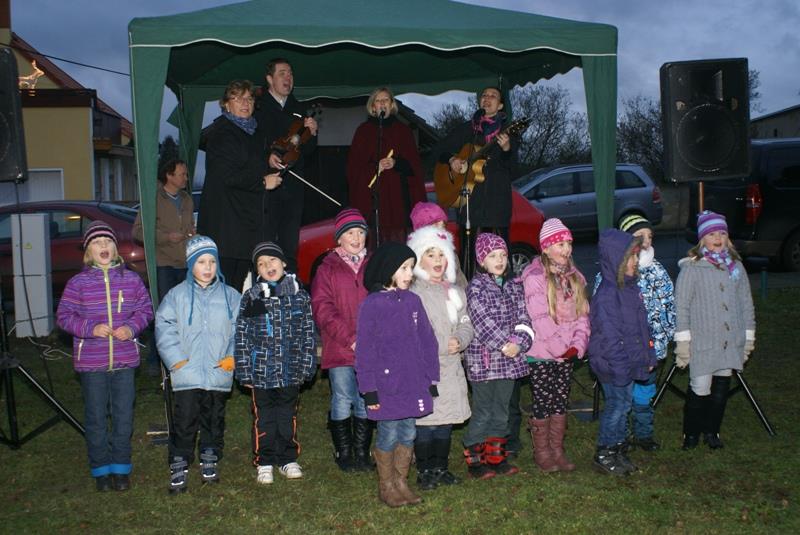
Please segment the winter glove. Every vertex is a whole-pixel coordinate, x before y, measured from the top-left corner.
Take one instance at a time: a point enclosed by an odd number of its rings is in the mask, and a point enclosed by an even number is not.
[[[675,356],[675,365],[679,368],[683,369],[687,367],[689,363],[690,357],[690,341],[677,341],[674,352]]]
[[[568,361],[578,356],[578,350],[574,347],[569,347],[565,353],[560,357],[561,360]]]
[[[234,357],[229,355],[218,361],[217,367],[218,367],[227,372],[231,372],[234,371],[235,365]]]
[[[171,370],[176,371],[180,369],[185,365],[188,363],[189,359],[188,358],[180,361],[175,364]]]
[[[745,341],[744,350],[744,362],[748,361],[750,355],[754,349],[754,340],[749,340],[749,339]]]
[[[436,384],[431,384],[429,388],[429,392],[432,397],[437,397],[439,396],[438,389]]]

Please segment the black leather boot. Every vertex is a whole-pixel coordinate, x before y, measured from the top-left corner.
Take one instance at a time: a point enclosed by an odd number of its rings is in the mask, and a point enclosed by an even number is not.
[[[449,471],[449,455],[451,447],[451,436],[445,439],[436,439],[433,443],[433,452],[435,456],[435,464],[434,470],[437,476],[437,482],[441,485],[452,485],[460,483],[459,479]]]
[[[351,417],[344,420],[329,420],[328,424],[331,432],[332,439],[334,446],[334,459],[337,465],[342,471],[351,472],[355,470],[353,455],[353,437],[351,429]]]
[[[373,433],[374,423],[367,419],[353,417],[353,450],[354,462],[353,460],[354,469],[358,471],[370,471],[374,470],[375,466],[371,457],[370,448]]]
[[[416,459],[417,477],[417,484],[420,490],[434,490],[438,485],[436,474],[434,471],[435,466],[434,447],[433,441],[426,441],[422,442],[417,440],[414,445],[414,451]]]
[[[687,392],[684,408],[683,437],[683,442],[682,449],[687,450],[695,448],[699,443],[700,435],[707,410],[708,396],[699,396],[694,393],[689,385]]]
[[[703,431],[703,439],[710,449],[722,449],[724,445],[720,438],[719,434],[726,407],[730,385],[731,377],[714,376],[712,380],[708,411],[705,428]]]

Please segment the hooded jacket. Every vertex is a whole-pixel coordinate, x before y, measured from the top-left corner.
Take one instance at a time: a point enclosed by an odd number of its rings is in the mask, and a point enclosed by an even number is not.
[[[624,386],[635,380],[646,380],[649,373],[649,368],[656,365],[655,351],[651,341],[646,312],[638,285],[638,277],[624,275],[625,265],[630,254],[634,236],[615,229],[608,229],[601,233],[599,241],[599,255],[602,280],[591,302],[591,335],[589,343],[590,367],[601,383],[609,383],[615,386]]]

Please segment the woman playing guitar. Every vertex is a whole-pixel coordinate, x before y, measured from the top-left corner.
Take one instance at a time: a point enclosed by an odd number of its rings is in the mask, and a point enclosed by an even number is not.
[[[440,142],[438,150],[438,162],[449,165],[453,177],[462,177],[468,160],[458,155],[466,144],[483,146],[492,143],[485,155],[486,161],[483,170],[485,180],[475,183],[468,200],[459,210],[459,220],[461,231],[461,249],[463,268],[468,278],[472,276],[473,262],[464,261],[473,257],[474,241],[479,232],[492,232],[499,235],[508,243],[508,229],[511,218],[512,197],[511,184],[513,169],[516,163],[516,143],[504,130],[503,96],[497,87],[487,87],[482,91],[479,101],[480,107],[471,120],[458,126]],[[467,223],[470,231],[467,235]]]

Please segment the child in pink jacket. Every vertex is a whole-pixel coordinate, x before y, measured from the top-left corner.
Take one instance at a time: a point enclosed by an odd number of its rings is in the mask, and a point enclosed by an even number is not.
[[[589,307],[585,291],[585,280],[572,261],[572,234],[559,219],[552,218],[544,222],[540,232],[541,256],[535,259],[522,273],[526,305],[535,333],[535,339],[526,356],[531,369],[530,380],[533,403],[533,416],[529,421],[534,449],[534,462],[543,472],[572,471],[576,467],[565,456],[563,445],[574,357],[584,358],[590,334]]]

